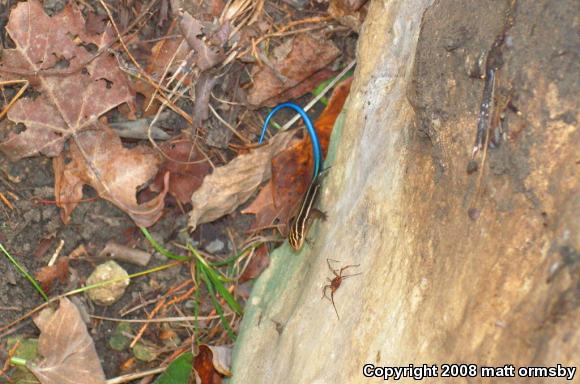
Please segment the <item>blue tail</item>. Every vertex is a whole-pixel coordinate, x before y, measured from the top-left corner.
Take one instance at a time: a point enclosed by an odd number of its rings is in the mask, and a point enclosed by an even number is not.
[[[297,112],[302,118],[305,124],[310,137],[313,150],[314,161],[313,180],[319,175],[322,161],[322,154],[319,140],[314,126],[309,116],[299,105],[292,102],[286,102],[275,106],[265,119],[259,142],[260,144],[262,143],[269,123],[272,117],[280,110],[284,108],[290,108]]]

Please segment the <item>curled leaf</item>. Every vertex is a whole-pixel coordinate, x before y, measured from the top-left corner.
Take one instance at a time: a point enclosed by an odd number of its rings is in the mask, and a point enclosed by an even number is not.
[[[269,144],[260,147],[248,154],[239,156],[225,166],[218,168],[210,175],[206,176],[201,187],[193,193],[191,200],[193,209],[190,215],[189,224],[190,229],[194,230],[198,224],[212,221],[232,212],[251,197],[259,185],[270,177],[271,171],[270,163],[272,156],[282,150],[293,137],[294,132],[283,132],[275,137]]]
[[[136,197],[137,191],[156,175],[159,162],[158,158],[151,148],[140,146],[129,149],[123,147],[120,139],[111,129],[102,125],[98,129],[79,133],[76,141],[64,155],[53,159],[53,166],[55,173],[55,194],[57,201],[57,205],[63,209],[61,213],[64,223],[68,222],[71,212],[82,198],[82,188],[84,184],[92,186],[101,197],[110,201],[131,216],[137,225],[146,227],[152,225],[161,216],[164,205],[164,198],[167,192],[167,184],[168,173],[165,177],[165,186],[158,196],[147,202],[138,205]]]
[[[105,376],[93,342],[82,320],[81,315],[76,306],[64,297],[60,302],[60,308],[51,315],[44,317],[37,317],[35,321],[41,332],[38,344],[39,353],[45,358],[39,364],[27,366],[42,384],[105,384]]]
[[[203,344],[199,346],[199,351],[194,360],[194,369],[202,384],[218,384],[222,382],[222,376],[230,377],[231,375],[230,367],[231,363],[231,349],[226,347],[216,346],[210,346]]]

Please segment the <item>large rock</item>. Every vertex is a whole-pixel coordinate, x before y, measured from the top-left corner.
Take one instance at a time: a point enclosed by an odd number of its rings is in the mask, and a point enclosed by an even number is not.
[[[469,76],[482,51],[487,51],[504,24],[505,2],[393,0],[372,2],[359,42],[359,62],[344,119],[334,132],[329,174],[325,179],[320,206],[328,213],[328,221],[316,224],[309,234],[315,242],[296,255],[286,245],[273,254],[271,264],[256,284],[245,314],[235,352],[233,371],[235,383],[364,383],[363,365],[396,366],[435,364],[452,363],[468,363],[491,366],[534,366],[577,365],[580,354],[579,330],[580,276],[580,202],[578,168],[579,131],[578,126],[578,47],[575,28],[579,4],[574,0],[522,2],[516,12],[515,22],[503,47],[504,65],[500,68],[497,95],[513,93],[514,109],[505,111],[505,137],[500,147],[478,155],[479,171],[470,175],[466,171],[471,155],[484,82]],[[320,296],[330,274],[326,258],[339,259],[338,265],[359,264],[362,275],[346,279],[334,295],[340,321],[330,303]],[[455,384],[480,379],[452,379]]]

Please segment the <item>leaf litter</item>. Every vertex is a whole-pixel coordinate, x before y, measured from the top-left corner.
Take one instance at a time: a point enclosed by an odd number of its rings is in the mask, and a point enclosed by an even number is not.
[[[328,16],[317,16],[291,22],[281,28],[274,23],[287,18],[277,1],[214,1],[195,4],[178,1],[162,1],[158,8],[158,26],[172,24],[163,38],[139,33],[120,33],[109,19],[85,11],[92,6],[70,4],[49,18],[38,1],[32,0],[14,6],[6,29],[17,47],[5,50],[0,66],[1,80],[27,80],[32,90],[16,101],[7,116],[15,124],[0,144],[0,150],[14,160],[37,155],[52,156],[55,176],[54,192],[63,223],[71,222],[71,214],[83,197],[83,185],[90,185],[101,198],[108,200],[127,213],[138,226],[152,226],[164,214],[166,194],[173,196],[182,208],[192,207],[189,224],[191,230],[235,211],[263,186],[257,199],[243,212],[256,214],[256,221],[250,230],[255,232],[277,221],[283,225],[308,182],[312,162],[308,138],[296,139],[296,131],[276,133],[268,144],[258,147],[251,146],[261,123],[257,114],[246,106],[268,106],[311,93],[323,81],[334,76],[341,66],[340,49],[327,36],[341,30],[333,26],[324,31]],[[221,265],[220,256],[203,254],[209,261],[204,268],[214,274],[213,300],[210,304],[198,287],[176,292],[171,302],[174,307],[195,292],[196,305],[206,305],[193,310],[196,315],[207,313],[207,306],[224,304],[224,309],[214,308],[235,329],[240,318],[229,311],[232,301],[246,299],[249,285],[243,282],[256,278],[268,264],[267,247],[260,242],[267,238],[243,239],[242,251],[238,252],[240,234],[227,228],[236,253]],[[165,107],[180,114],[184,122],[177,128],[162,128],[181,135],[152,148],[134,142],[122,143],[116,130],[139,112],[151,132],[158,128],[159,115]],[[121,26],[128,26],[132,12],[147,20],[156,10],[152,2],[137,5],[131,10],[120,4],[115,10]],[[200,334],[195,337],[222,344],[234,339],[230,333],[217,330],[218,321],[203,320]],[[44,271],[47,286],[67,276],[64,265]],[[174,309],[158,301],[159,314],[150,311],[149,320]],[[316,120],[324,148],[331,133]],[[146,202],[136,193],[146,188],[158,194]],[[205,364],[204,382],[221,381]],[[217,129],[227,131],[217,145],[209,139]],[[151,278],[152,287],[165,290],[165,283]],[[120,39],[125,52],[116,52],[114,42]],[[156,336],[158,330],[151,326],[145,337]],[[212,271],[214,267],[227,265],[228,272]],[[146,68],[146,73],[134,59],[128,47]],[[146,98],[134,104],[136,91]],[[221,376],[230,374],[228,369],[218,370]],[[192,129],[188,132],[182,129],[188,123]],[[138,296],[137,308],[145,297]],[[87,22],[80,11],[84,6]],[[243,145],[230,142],[232,137]]]
[[[35,98],[24,98],[17,101],[8,113],[8,118],[14,122],[25,124],[26,130],[19,133],[11,132],[6,140],[0,144],[0,150],[15,160],[41,153],[56,158],[54,162],[57,205],[63,208],[62,218],[65,223],[69,221],[70,214],[82,197],[82,184],[91,185],[102,197],[112,202],[131,216],[139,226],[151,226],[162,214],[165,190],[146,204],[137,204],[136,191],[156,174],[158,161],[153,150],[141,146],[126,150],[117,135],[98,120],[98,116],[123,103],[133,103],[133,96],[125,75],[111,55],[101,54],[81,70],[61,76],[47,72],[55,69],[60,60],[66,60],[68,67],[79,68],[93,56],[83,44],[94,44],[100,49],[106,47],[113,37],[110,28],[100,35],[89,34],[84,30],[85,22],[79,10],[69,4],[61,13],[52,17],[46,16],[40,3],[33,0],[18,4],[12,12],[6,28],[16,45],[15,49],[5,50],[0,68],[3,77],[14,75],[28,77],[31,82],[37,82],[41,93]],[[64,165],[63,145],[71,136],[73,140],[66,154],[72,162]]]

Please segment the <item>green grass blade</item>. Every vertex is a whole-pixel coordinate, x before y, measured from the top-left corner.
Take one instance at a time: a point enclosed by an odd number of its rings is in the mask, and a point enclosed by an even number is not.
[[[205,283],[213,305],[220,319],[230,338],[235,341],[236,336],[229,324],[225,318],[223,309],[217,298],[215,294],[214,287],[209,277],[207,268],[203,266],[203,264],[198,262],[197,264],[201,271],[201,276]]]
[[[145,227],[139,227],[146,239],[150,242],[154,249],[166,257],[174,260],[183,261],[191,260],[192,259],[186,256],[177,255],[162,247],[151,235]]]
[[[34,278],[34,277],[29,274],[24,267],[17,262],[4,247],[0,242],[0,249],[10,261],[29,282],[30,282],[43,298],[45,301],[49,301],[47,294],[43,290],[38,283]]]
[[[198,264],[202,269],[203,272],[207,274],[207,276],[210,281],[214,286],[217,291],[224,299],[228,305],[232,310],[238,314],[242,314],[242,308],[239,304],[223,284],[227,279],[218,274],[201,256],[194,248],[189,245],[187,246],[197,259],[198,260]]]

